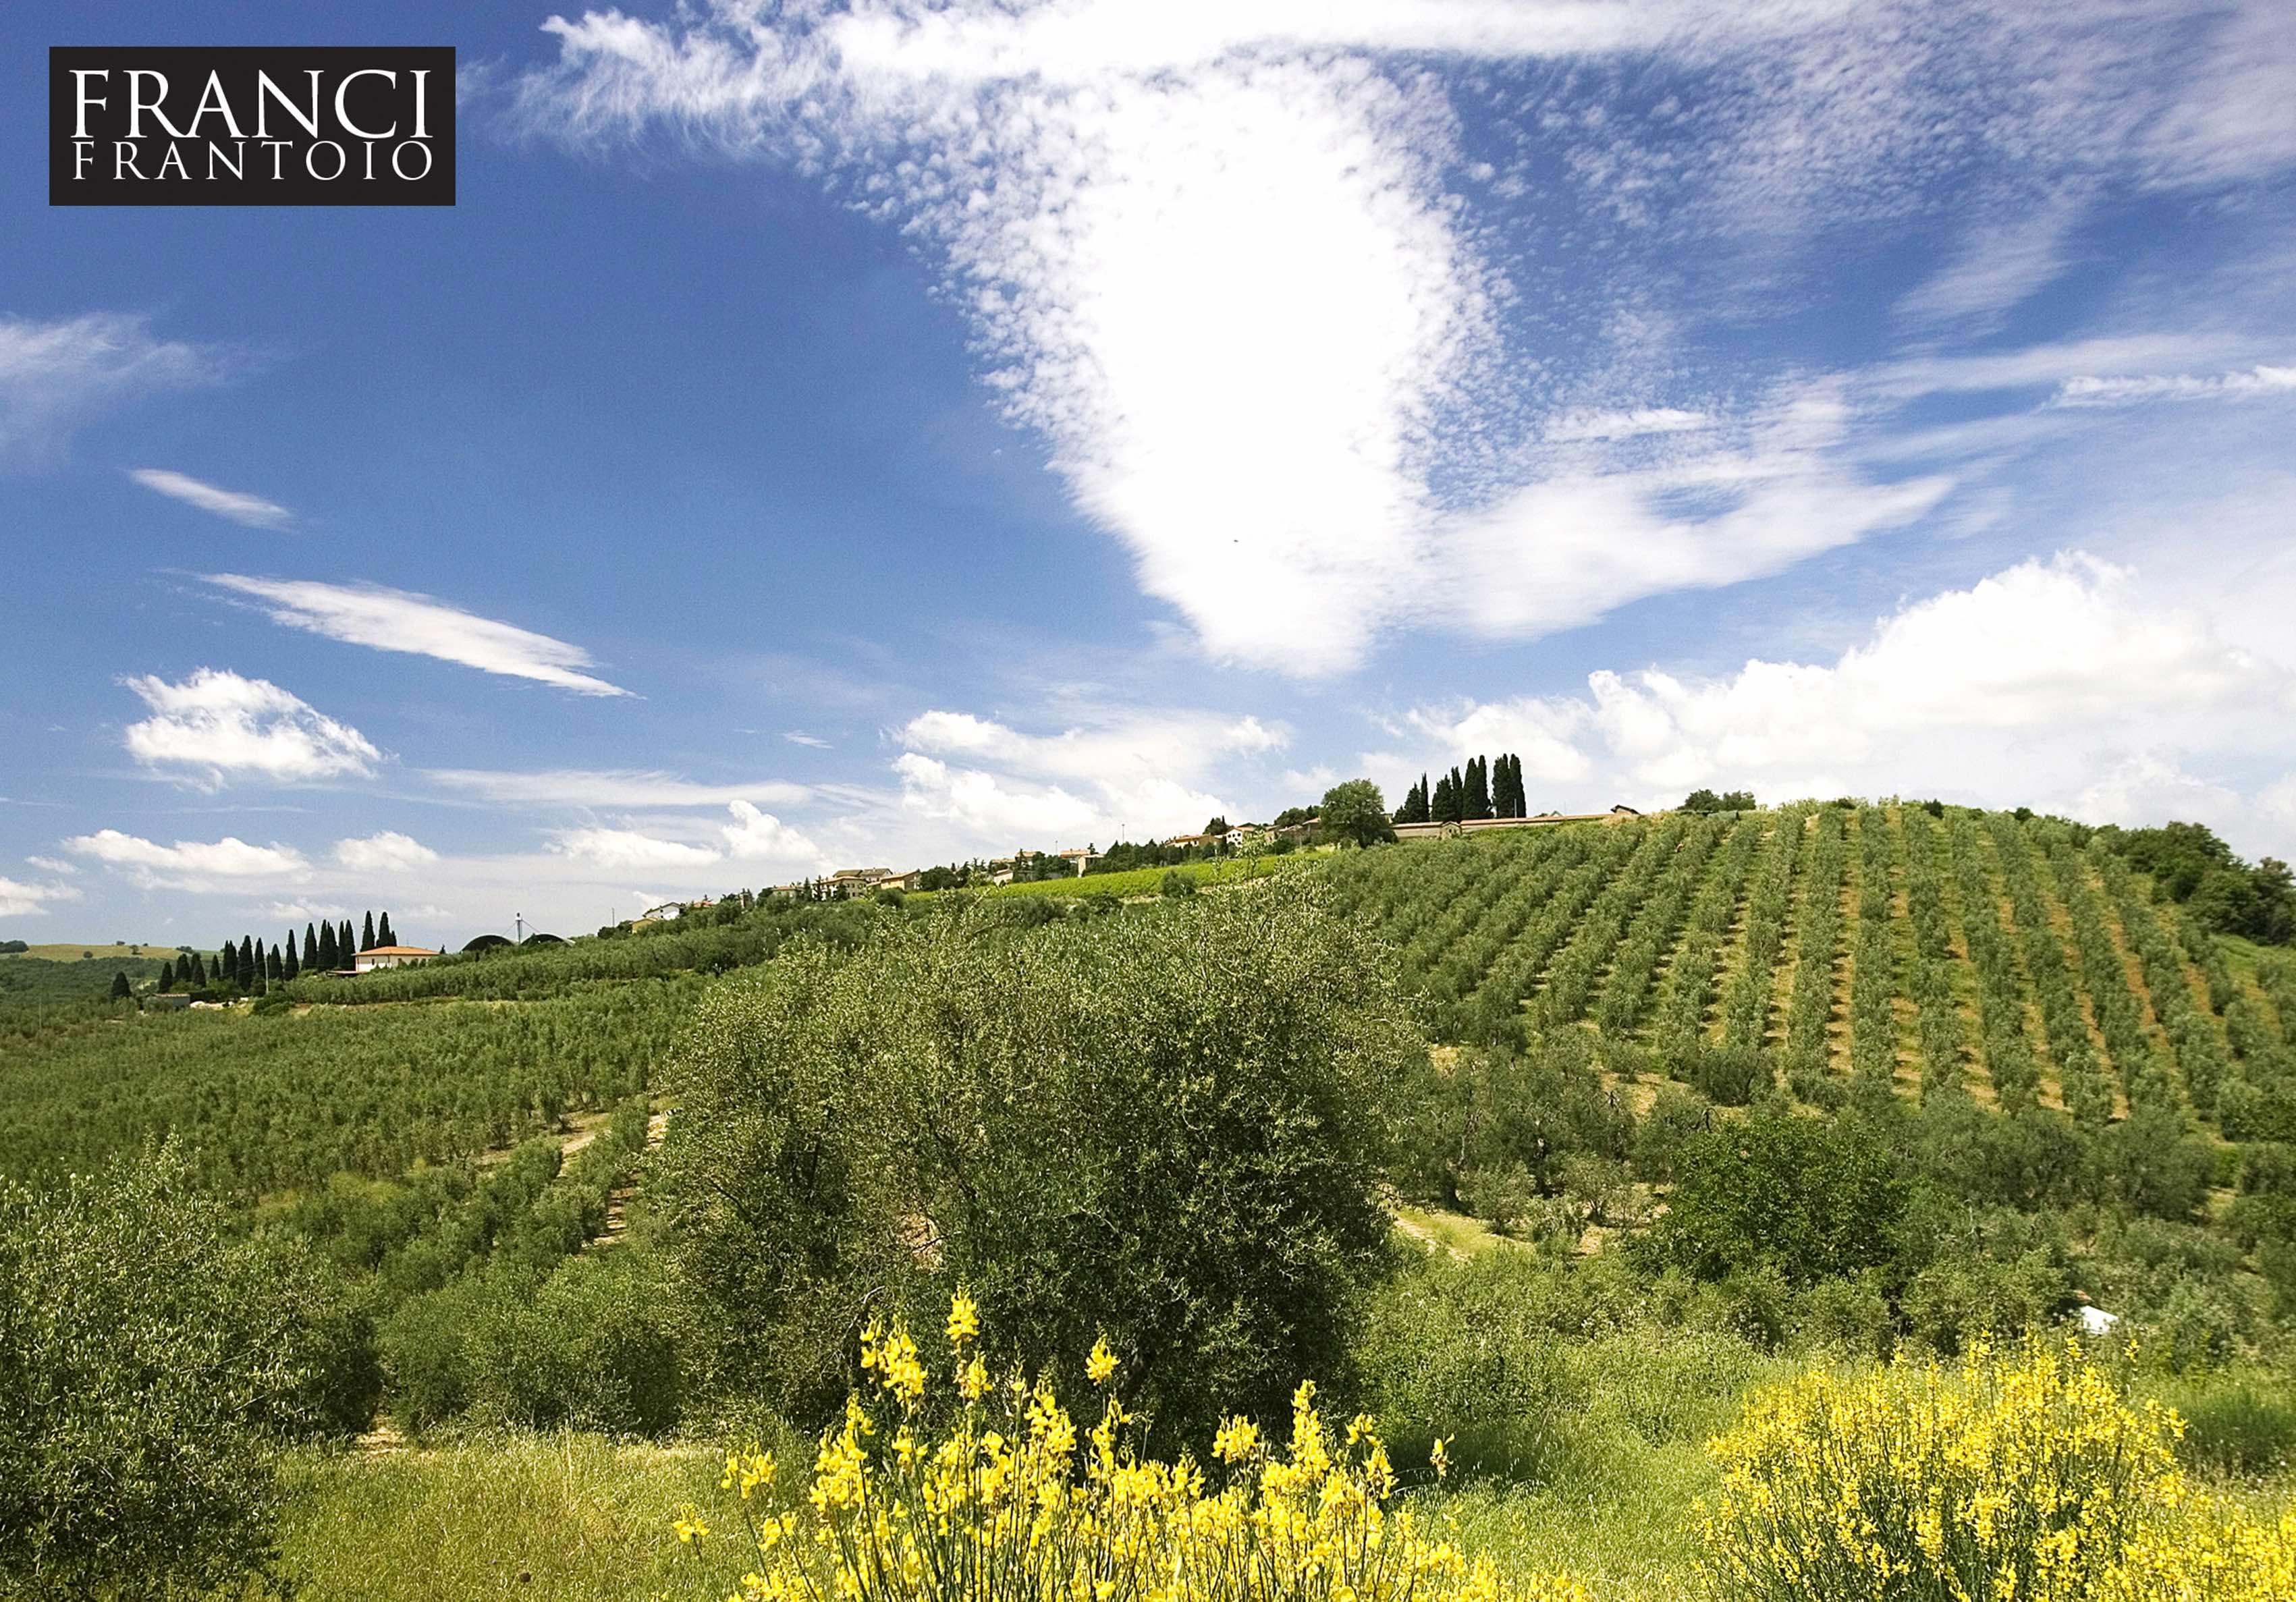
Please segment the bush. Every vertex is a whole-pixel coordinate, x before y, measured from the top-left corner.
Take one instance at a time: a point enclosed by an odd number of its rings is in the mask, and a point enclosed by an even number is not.
[[[1883,1266],[1894,1257],[1910,1189],[1889,1149],[1857,1120],[1825,1122],[1802,1116],[1759,1113],[1742,1122],[1696,1134],[1683,1144],[1667,1212],[1640,1245],[1644,1250],[1703,1279],[1720,1279],[1735,1273],[1772,1267],[1795,1287]]]
[[[1820,1369],[1758,1400],[1712,1450],[1724,1468],[1723,1491],[1703,1517],[1704,1573],[1723,1598],[1802,1601],[1812,1597],[2073,1598],[2162,1597],[2262,1598],[2296,1556],[2296,1520],[2263,1531],[2218,1511],[2201,1519],[2182,1514],[2189,1495],[2169,1445],[2179,1422],[2152,1403],[2141,1411],[2126,1405],[2099,1368],[2037,1344],[2005,1361],[1980,1346],[1957,1370],[1899,1363],[1874,1375],[1848,1377]]]
[[[1160,882],[1160,895],[1168,899],[1178,899],[1194,896],[1197,893],[1194,878],[1176,869],[1166,871]]]
[[[1078,1429],[1047,1377],[995,1384],[972,1343],[979,1312],[961,1292],[946,1320],[951,1334],[947,1369],[958,1377],[946,1402],[902,1325],[864,1330],[860,1364],[877,1377],[870,1396],[851,1395],[841,1427],[823,1439],[808,1494],[787,1499],[794,1511],[758,1513],[752,1495],[775,1492],[779,1464],[756,1449],[728,1454],[721,1490],[740,1493],[730,1516],[746,1528],[718,1536],[702,1512],[689,1508],[673,1527],[697,1557],[707,1596],[750,1602],[837,1596],[856,1602],[1025,1602],[1049,1598],[1185,1597],[1205,1602],[1285,1602],[1338,1596],[1361,1602],[1444,1602],[1456,1597],[1521,1602],[1586,1602],[1586,1590],[1572,1581],[1535,1575],[1501,1590],[1495,1567],[1385,1508],[1398,1477],[1370,1420],[1359,1418],[1341,1430],[1318,1415],[1313,1382],[1293,1392],[1289,1442],[1281,1447],[1242,1417],[1226,1420],[1212,1443],[1210,1468],[1144,1457],[1128,1426],[1135,1418],[1111,1393],[1088,1434]],[[1095,1343],[1086,1372],[1095,1386],[1105,1385],[1119,1364],[1104,1343]]]
[[[537,1285],[526,1276],[501,1276],[478,1308],[466,1336],[469,1408],[480,1420],[538,1428],[565,1426],[611,1433],[661,1434],[676,1424],[680,1402],[676,1341],[660,1308],[655,1265],[642,1248],[624,1246],[569,1260]]]
[[[807,949],[711,996],[676,1061],[682,1107],[660,1157],[660,1190],[704,1397],[749,1393],[799,1418],[824,1418],[845,1388],[849,1334],[876,1307],[918,1312],[959,1274],[1032,1360],[1074,1349],[1104,1328],[1136,1354],[1138,1390],[1161,1428],[1210,1427],[1222,1406],[1279,1399],[1295,1373],[1338,1374],[1353,1301],[1381,1261],[1389,1222],[1379,1195],[1391,1132],[1390,1097],[1426,1055],[1377,953],[1304,882],[1276,879],[1262,893],[1139,908],[1121,918],[1014,931],[972,909],[882,931],[849,960]]]
[[[286,1439],[362,1426],[373,1399],[362,1330],[319,1261],[291,1239],[236,1236],[223,1207],[194,1189],[190,1164],[173,1143],[49,1193],[0,1188],[0,1590],[20,1585],[31,1595],[146,1594],[230,1584],[268,1564],[278,1507],[277,1449]]]

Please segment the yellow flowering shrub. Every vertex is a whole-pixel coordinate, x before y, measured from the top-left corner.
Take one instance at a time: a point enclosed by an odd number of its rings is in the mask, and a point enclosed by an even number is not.
[[[2154,1402],[2131,1409],[2102,1370],[2078,1351],[2035,1342],[2008,1360],[1979,1345],[1954,1369],[1904,1361],[1853,1377],[1818,1369],[1754,1402],[1734,1430],[1710,1444],[1725,1475],[1720,1496],[1701,1508],[1706,1579],[1730,1598],[1871,1598],[1876,1602],[2261,1602],[2296,1596],[2296,1520],[2264,1526],[2192,1491],[2169,1447],[2183,1421]]]
[[[703,1514],[689,1508],[674,1526],[718,1595],[735,1602],[1589,1602],[1583,1586],[1560,1577],[1503,1582],[1488,1558],[1475,1561],[1391,1501],[1397,1477],[1368,1417],[1336,1427],[1317,1412],[1312,1382],[1296,1391],[1289,1441],[1278,1451],[1250,1421],[1232,1418],[1218,1432],[1210,1465],[1141,1458],[1130,1441],[1131,1416],[1113,1394],[1102,1397],[1098,1422],[1081,1431],[1047,1380],[1014,1370],[993,1383],[977,1349],[978,1312],[960,1292],[947,1320],[950,1383],[942,1394],[906,1328],[869,1327],[860,1351],[867,1393],[850,1395],[842,1422],[823,1436],[804,1494],[776,1501],[773,1458],[754,1451],[729,1454],[720,1487],[739,1492],[741,1530],[713,1530]],[[1104,1390],[1119,1362],[1103,1341],[1096,1344],[1086,1369],[1094,1387]]]

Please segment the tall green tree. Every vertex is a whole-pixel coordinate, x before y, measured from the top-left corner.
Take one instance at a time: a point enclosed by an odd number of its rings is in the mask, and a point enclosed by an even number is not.
[[[1368,780],[1359,779],[1341,782],[1326,792],[1320,805],[1318,829],[1324,838],[1365,846],[1394,838],[1384,801],[1376,785]]]
[[[283,977],[291,981],[299,975],[301,965],[298,950],[296,935],[291,927],[286,944],[283,966]]]
[[[176,974],[172,961],[163,961],[163,966],[159,978],[158,988],[161,993],[172,993],[176,982]]]
[[[357,950],[371,950],[377,944],[373,913],[370,910],[365,916],[360,944]]]
[[[390,946],[398,944],[397,937],[391,928],[389,915],[386,911],[381,915],[377,928],[377,943],[383,946]]]
[[[187,988],[203,988],[209,980],[199,952],[193,950],[186,958],[190,977]]]
[[[812,1423],[832,1416],[846,1386],[853,1329],[872,1312],[903,1313],[920,1329],[945,1318],[950,1284],[965,1284],[1013,1358],[1033,1364],[1084,1350],[1103,1331],[1126,1364],[1120,1384],[1164,1439],[1201,1439],[1226,1410],[1279,1411],[1300,1374],[1333,1373],[1347,1352],[1360,1291],[1381,1271],[1387,1222],[1381,1198],[1395,1088],[1423,1069],[1425,1053],[1380,951],[1300,876],[1282,876],[1253,896],[1201,896],[1133,909],[1128,917],[1016,929],[991,902],[946,919],[889,920],[849,959],[803,942],[703,1001],[680,1072],[680,1122],[663,1155],[662,1200],[676,1217],[676,1283],[704,1393],[764,1400]],[[1385,826],[1375,795],[1361,811]]]
[[[305,967],[324,968],[331,966],[322,956],[316,923],[307,922],[302,943],[303,960]]]
[[[320,927],[317,966],[324,970],[333,970],[342,966],[340,954],[335,927],[331,920]]]
[[[338,942],[338,951],[340,966],[347,968],[352,966],[352,960],[359,947],[355,943],[355,934],[349,920],[346,917],[340,924]]]
[[[275,944],[268,949],[264,957],[264,970],[266,979],[275,982],[282,980],[285,977],[283,955]]]
[[[1469,760],[1465,771],[1465,781],[1462,816],[1466,819],[1488,819],[1493,816],[1489,787],[1487,758],[1479,756]]]
[[[237,952],[234,975],[235,984],[242,991],[250,990],[260,972],[256,964],[252,937],[243,936]]]
[[[128,999],[132,994],[132,986],[125,972],[117,972],[110,992],[111,998],[115,1000]]]

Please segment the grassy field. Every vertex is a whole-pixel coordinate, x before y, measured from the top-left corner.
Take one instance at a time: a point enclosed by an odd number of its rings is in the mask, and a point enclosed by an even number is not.
[[[178,948],[173,944],[86,944],[66,942],[29,944],[23,952],[12,954],[46,960],[66,962],[87,960],[108,961],[132,959],[171,960],[178,954]]]

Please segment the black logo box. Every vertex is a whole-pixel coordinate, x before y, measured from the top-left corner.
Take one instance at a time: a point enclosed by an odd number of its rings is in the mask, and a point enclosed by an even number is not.
[[[51,205],[453,205],[455,201],[455,50],[451,47],[224,47],[58,48],[50,49]]]

